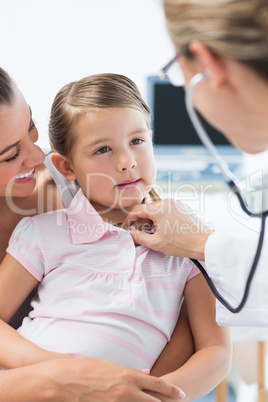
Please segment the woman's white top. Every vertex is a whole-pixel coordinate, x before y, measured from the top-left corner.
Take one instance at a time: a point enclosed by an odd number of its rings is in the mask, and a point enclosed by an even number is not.
[[[256,225],[250,228],[246,225],[239,224],[217,229],[209,238],[206,245],[205,254],[206,267],[209,275],[212,279],[218,290],[222,295],[231,305],[236,307],[240,302],[243,296],[246,283],[255,254],[259,237],[259,233],[260,219],[255,220]],[[259,263],[253,280],[248,299],[242,311],[236,314],[229,312],[221,303],[217,301],[216,306],[217,310],[216,317],[218,324],[230,326],[245,326],[268,327],[268,232],[267,228]]]

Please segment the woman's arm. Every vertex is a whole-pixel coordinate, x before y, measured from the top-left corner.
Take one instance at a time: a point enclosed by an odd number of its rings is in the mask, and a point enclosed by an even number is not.
[[[2,346],[0,349],[0,366],[6,368],[15,368],[40,362],[46,360],[62,357],[68,358],[66,355],[47,351],[37,346],[23,337],[6,323],[14,314],[17,309],[22,303],[29,293],[34,289],[38,282],[19,262],[7,253],[0,267],[0,343]]]
[[[6,323],[0,319],[0,343],[2,346],[0,349],[0,367],[7,369],[23,367],[24,366],[41,362],[46,360],[50,360],[60,358],[68,358],[68,356],[60,353],[52,352],[46,350],[39,347],[26,339],[10,326]]]
[[[231,345],[229,331],[227,328],[218,326],[215,320],[215,299],[208,287],[202,275],[201,274],[196,276],[188,282],[185,288],[185,299],[187,308],[196,351],[184,365],[179,369],[161,377],[162,378],[180,387],[186,393],[186,397],[185,401],[190,401],[204,396],[217,386],[227,375],[229,371],[231,363]]]
[[[2,346],[0,349],[0,366],[6,369],[17,368],[32,364],[38,363],[46,360],[50,360],[60,358],[67,358],[69,357],[61,353],[51,352],[46,350],[39,347],[33,343],[29,341],[22,336],[15,330],[6,323],[0,320],[0,342]]]
[[[138,371],[120,367],[112,363],[94,359],[57,359],[29,366],[0,372],[0,400],[11,402],[47,402],[51,401],[56,402],[67,402],[72,401],[95,402],[97,401],[108,402],[112,401],[117,402],[156,402],[164,398],[168,402],[180,401],[179,390],[173,385],[168,383],[161,379],[149,376]],[[158,399],[147,394],[147,391],[155,391]]]

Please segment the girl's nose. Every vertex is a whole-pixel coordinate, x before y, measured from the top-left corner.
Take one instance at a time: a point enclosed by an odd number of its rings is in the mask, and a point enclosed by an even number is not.
[[[137,163],[136,161],[130,153],[129,154],[125,152],[120,155],[117,162],[117,170],[121,172],[122,171],[130,170],[134,169],[137,165]]]

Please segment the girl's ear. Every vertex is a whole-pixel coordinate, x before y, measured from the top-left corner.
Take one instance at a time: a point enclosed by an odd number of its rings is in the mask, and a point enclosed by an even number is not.
[[[210,83],[214,89],[218,89],[226,82],[227,74],[227,70],[225,60],[221,57],[213,53],[208,47],[198,40],[193,40],[189,47],[191,52],[198,58],[200,64],[201,72],[205,72],[205,71],[209,73]]]
[[[76,179],[76,177],[71,165],[71,164],[66,157],[62,155],[54,152],[51,158],[52,161],[57,170],[64,176],[65,176],[67,180],[72,181]]]

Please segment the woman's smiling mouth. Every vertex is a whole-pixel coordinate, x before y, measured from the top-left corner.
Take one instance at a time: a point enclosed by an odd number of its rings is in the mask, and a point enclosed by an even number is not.
[[[17,182],[25,182],[31,180],[35,177],[35,170],[34,168],[30,170],[30,171],[23,174],[18,175],[15,179],[14,181]]]

